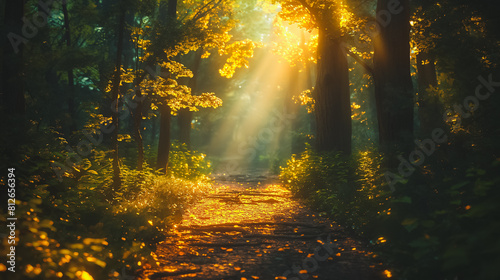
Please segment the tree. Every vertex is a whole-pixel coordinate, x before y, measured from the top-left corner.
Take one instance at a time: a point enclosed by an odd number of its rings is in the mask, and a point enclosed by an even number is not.
[[[120,168],[119,162],[118,143],[119,117],[119,102],[122,68],[122,57],[124,41],[125,18],[126,10],[124,6],[120,5],[120,9],[118,27],[117,32],[118,36],[115,68],[111,91],[112,95],[111,99],[112,117],[111,125],[113,130],[112,133],[112,149],[113,171],[113,177],[112,190],[116,191],[121,187]]]
[[[279,1],[282,7],[279,16],[285,20],[296,23],[309,30],[318,29],[317,50],[317,75],[315,87],[313,91],[314,109],[316,120],[316,147],[318,151],[340,151],[347,155],[351,154],[351,136],[352,132],[350,95],[349,88],[349,74],[347,58],[343,43],[343,37],[346,31],[347,19],[350,15],[345,6],[338,1],[324,1],[291,0],[287,1]]]
[[[318,32],[318,60],[316,85],[313,94],[315,101],[315,109],[317,133],[316,132],[317,149],[320,151],[340,151],[347,155],[351,153],[351,136],[352,132],[351,121],[351,114],[348,67],[346,54],[342,48],[341,40],[338,34],[330,34],[329,27],[320,25]],[[338,37],[335,40],[332,36]]]
[[[67,70],[68,82],[68,95],[67,100],[70,119],[70,128],[69,126],[71,132],[76,130],[76,120],[75,97],[75,88],[74,77],[73,66],[69,66],[69,69]],[[64,21],[65,34],[66,46],[71,49],[72,46],[71,35],[70,22],[67,4],[67,0],[62,0],[62,6]]]
[[[411,18],[411,44],[414,50],[415,56],[411,55],[416,65],[417,81],[418,88],[417,95],[418,114],[419,120],[418,135],[422,137],[429,137],[433,129],[437,127],[443,127],[444,123],[442,120],[443,110],[439,97],[436,91],[438,85],[435,54],[431,53],[436,46],[432,38],[434,37],[431,30],[432,21],[436,20],[432,7],[428,7],[424,10],[420,5],[413,14]]]
[[[189,150],[191,144],[191,124],[193,117],[193,112],[186,108],[182,108],[178,113],[178,115],[179,139],[180,142],[186,144]],[[200,49],[194,52],[194,56],[191,69],[192,67],[193,77],[185,82],[191,89],[191,91],[195,93],[197,90],[197,83],[198,77],[203,51],[204,50]]]
[[[170,141],[171,109],[168,103],[168,99],[163,101],[160,105],[160,132],[158,146],[158,150],[156,168],[162,170],[166,172],[168,164],[169,159],[170,145]],[[166,24],[167,28],[173,29],[176,23],[177,17],[176,15],[177,11],[177,0],[169,0],[167,8],[165,12],[164,5],[160,4],[160,10],[159,19],[160,23]]]
[[[423,96],[419,90],[419,114],[422,131],[441,128],[449,132],[449,144],[461,145],[460,160],[465,159],[467,153],[463,152],[471,147],[465,140],[465,135],[472,137],[470,141],[474,143],[474,150],[483,145],[487,146],[490,151],[497,150],[496,146],[486,140],[485,135],[496,135],[498,130],[493,119],[498,119],[498,111],[494,101],[488,97],[488,102],[471,101],[470,96],[476,94],[477,87],[482,84],[480,77],[487,80],[487,75],[498,76],[498,41],[500,37],[498,31],[498,17],[494,16],[495,11],[491,10],[492,1],[477,1],[473,2],[464,0],[439,2],[420,0],[412,19],[412,42],[415,47],[414,51],[419,55],[424,54],[428,56],[430,61],[434,60],[437,74],[437,85],[424,92]],[[484,96],[489,96],[488,89],[484,91]],[[426,122],[430,127],[425,127]],[[479,97],[483,92],[479,91]]]
[[[231,15],[233,4],[232,0],[206,1],[186,1],[177,7],[177,1],[169,0],[168,5],[164,2],[160,3],[160,11],[158,21],[150,21],[151,25],[140,28],[136,28],[133,37],[136,45],[142,54],[139,59],[141,66],[135,72],[135,83],[141,91],[146,92],[153,104],[160,112],[160,135],[157,159],[157,168],[166,171],[170,146],[170,133],[171,115],[175,115],[183,108],[196,112],[197,107],[219,107],[222,101],[212,93],[203,93],[199,95],[193,95],[190,87],[181,84],[178,79],[184,77],[193,78],[193,72],[181,63],[181,55],[200,50],[205,50],[201,57],[206,58],[211,55],[211,51],[216,50],[219,54],[228,56],[225,64],[220,70],[220,74],[227,77],[231,77],[237,68],[248,65],[247,58],[252,56],[256,44],[249,40],[231,41],[231,37],[228,33],[234,25]],[[157,65],[161,70],[160,74],[150,70]],[[129,75],[134,70],[128,70]],[[134,79],[129,79],[130,83]]]
[[[379,34],[373,38],[374,46],[374,54],[373,58],[374,66],[374,74],[375,92],[379,133],[379,141],[382,151],[389,153],[394,154],[398,151],[408,151],[412,148],[413,132],[413,97],[412,82],[410,74],[410,46],[409,42],[410,22],[410,9],[409,0],[402,0],[400,6],[395,8],[391,6],[394,1],[388,0],[379,0],[377,3],[377,15],[388,14],[388,6],[393,11],[387,21],[380,25]]]
[[[25,113],[25,104],[23,76],[23,54],[24,44],[28,41],[23,35],[23,31],[24,0],[17,1],[5,1],[4,12],[4,26],[7,36],[4,36],[2,68],[2,93],[4,108],[8,115],[14,114],[17,117],[22,117]]]

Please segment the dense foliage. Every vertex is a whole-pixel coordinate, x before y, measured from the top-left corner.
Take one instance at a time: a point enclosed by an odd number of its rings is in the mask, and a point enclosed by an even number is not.
[[[498,202],[500,193],[497,187],[500,182],[499,172],[500,162],[499,158],[490,163],[467,162],[452,168],[441,165],[440,160],[435,159],[420,168],[411,176],[397,183],[393,192],[384,177],[383,169],[380,168],[381,156],[374,152],[361,152],[357,155],[347,159],[335,154],[317,154],[308,150],[298,157],[293,156],[281,172],[281,179],[299,197],[305,198],[311,206],[332,216],[342,225],[356,233],[368,243],[397,279],[498,279],[500,275],[497,268],[500,252],[500,244],[498,240],[500,209]],[[450,147],[443,147],[444,152],[451,152]]]
[[[90,156],[66,171],[60,180],[50,163],[56,161],[64,162],[64,159],[73,156],[66,150],[67,144],[66,140],[54,131],[37,131],[35,126],[20,141],[24,142],[17,154],[24,159],[25,164],[16,167],[14,172],[16,180],[15,215],[17,219],[16,228],[16,273],[8,279],[57,279],[62,277],[68,279],[116,279],[123,276],[130,275],[143,263],[155,261],[154,249],[158,241],[162,240],[162,232],[167,230],[182,214],[185,207],[211,188],[208,178],[208,164],[203,154],[192,152],[178,145],[173,148],[170,176],[160,175],[148,166],[141,172],[122,164],[122,175],[123,185],[119,192],[109,190],[112,182],[112,163],[107,150],[93,149]],[[2,260],[9,253],[10,246],[6,237],[1,248]],[[1,212],[0,218],[3,222],[7,221],[7,212]],[[2,271],[6,270],[5,261],[2,261]],[[7,171],[7,167],[2,161],[2,169]],[[8,141],[2,137],[2,142]],[[1,184],[6,184],[5,178]]]

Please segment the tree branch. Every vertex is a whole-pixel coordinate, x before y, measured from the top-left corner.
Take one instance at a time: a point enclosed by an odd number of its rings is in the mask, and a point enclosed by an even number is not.
[[[210,5],[212,3],[216,2],[216,0],[212,0],[199,9],[199,11],[192,17],[193,22],[195,22],[204,16],[211,10],[217,6],[223,1],[221,0],[214,4],[212,8],[208,9],[205,11],[202,10],[204,9]]]
[[[345,50],[347,54],[348,54],[365,68],[366,71],[373,76],[374,72],[373,68],[369,65],[362,59],[359,56],[352,52],[346,47],[344,47]]]
[[[311,5],[308,4],[306,0],[298,0],[301,5],[306,8],[309,13],[314,20],[319,27],[318,16],[314,9]]]

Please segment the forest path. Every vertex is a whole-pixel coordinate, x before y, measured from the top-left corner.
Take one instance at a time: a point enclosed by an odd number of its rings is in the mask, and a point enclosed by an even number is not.
[[[292,198],[290,192],[278,184],[274,184],[265,177],[238,176],[230,178],[218,178],[215,189],[185,212],[181,223],[168,233],[165,241],[158,245],[156,256],[158,266],[144,268],[140,279],[165,279],[242,280],[261,279],[265,280],[282,279],[323,279],[362,280],[382,279],[380,269],[374,262],[369,252],[364,251],[360,244],[348,236],[341,227],[333,221],[314,212]]]

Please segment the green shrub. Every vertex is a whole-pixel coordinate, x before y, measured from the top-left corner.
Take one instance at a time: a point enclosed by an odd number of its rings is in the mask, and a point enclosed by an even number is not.
[[[182,178],[188,180],[199,181],[203,181],[205,182],[209,180],[208,176],[212,171],[211,167],[211,163],[206,159],[206,155],[202,153],[196,151],[192,151],[188,149],[186,144],[177,142],[175,141],[171,146],[169,157],[169,162],[167,172],[171,175],[177,178]]]
[[[17,156],[25,159],[16,169],[16,235],[19,239],[16,245],[16,273],[11,274],[11,279],[93,279],[119,279],[122,272],[134,270],[146,261],[155,261],[152,253],[158,241],[163,239],[163,232],[181,215],[185,206],[194,201],[211,187],[206,178],[208,164],[196,153],[191,153],[185,150],[176,154],[193,155],[195,166],[182,172],[189,172],[196,169],[197,173],[190,180],[158,174],[146,165],[143,171],[137,171],[121,163],[122,187],[116,191],[111,191],[112,173],[111,158],[109,152],[94,149],[91,154],[74,165],[58,171],[62,181],[58,178],[51,165],[54,161],[63,163],[68,156],[75,156],[66,147],[67,143],[61,135],[49,130],[41,132],[32,130],[26,139],[34,139],[19,148]],[[9,253],[10,246],[4,238],[4,244],[0,247],[1,263],[6,264],[5,256]],[[0,220],[6,222],[6,213],[0,213]],[[5,265],[0,266],[0,270],[8,269]],[[179,158],[174,165],[180,163]],[[2,177],[2,184],[6,182]]]
[[[500,279],[500,271],[497,267],[500,262],[500,243],[497,238],[500,231],[500,175],[500,158],[489,165],[481,165],[470,162],[455,165],[456,167],[443,166],[439,158],[430,158],[411,176],[397,184],[393,193],[389,190],[381,167],[382,157],[372,151],[362,152],[345,159],[335,154],[318,154],[308,150],[299,157],[293,156],[282,170],[280,178],[296,195],[305,199],[313,207],[328,214],[335,220],[361,237],[372,245],[371,250],[375,251],[389,268],[396,279]]]
[[[288,186],[295,195],[306,199],[318,210],[326,212],[337,220],[360,233],[366,230],[369,221],[378,215],[387,195],[381,182],[382,176],[379,170],[381,159],[372,152],[364,152],[347,159],[338,153],[331,153],[319,154],[307,148],[298,159],[295,155],[287,162],[287,167],[282,168],[280,178],[284,184]]]

